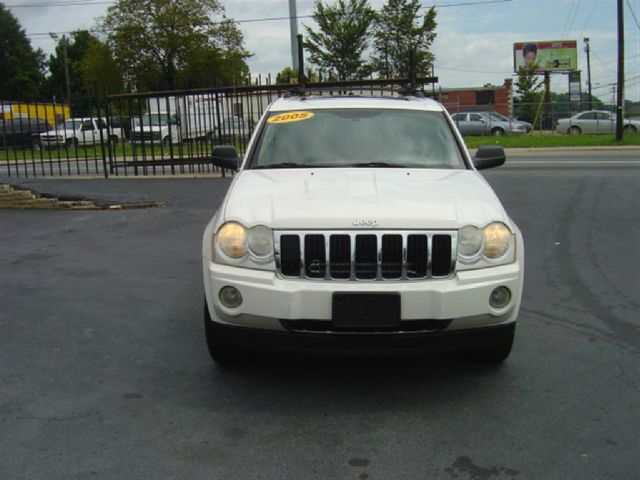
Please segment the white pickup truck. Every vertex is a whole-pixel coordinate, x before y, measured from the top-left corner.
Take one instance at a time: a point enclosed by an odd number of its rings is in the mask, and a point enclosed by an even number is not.
[[[93,145],[108,141],[115,143],[123,139],[122,129],[109,126],[105,118],[71,118],[57,125],[52,129],[39,135],[41,147],[57,147],[62,146],[71,147],[75,145]]]
[[[202,248],[205,299],[204,316],[206,339],[211,357],[220,364],[244,361],[258,350],[382,353],[463,348],[472,357],[495,362],[504,361],[511,351],[523,287],[524,248],[522,235],[478,170],[502,165],[506,160],[501,147],[482,147],[472,160],[457,129],[441,103],[411,95],[396,98],[303,96],[279,99],[270,106],[256,128],[240,167],[234,146],[214,146],[211,158],[221,167],[239,169],[220,206],[205,229]]]
[[[204,94],[147,98],[145,107],[147,111],[132,118],[131,133],[132,142],[175,144],[185,141],[203,138],[213,138],[215,133],[218,114],[216,100],[212,95]]]

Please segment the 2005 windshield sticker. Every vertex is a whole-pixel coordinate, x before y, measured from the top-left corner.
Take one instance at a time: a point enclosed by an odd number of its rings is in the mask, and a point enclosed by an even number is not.
[[[283,113],[273,116],[268,119],[268,123],[273,124],[288,123],[301,121],[308,120],[315,115],[311,112],[307,111],[295,111]]]

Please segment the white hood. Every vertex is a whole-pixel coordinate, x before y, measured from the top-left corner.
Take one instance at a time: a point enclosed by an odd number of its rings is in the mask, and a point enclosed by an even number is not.
[[[494,193],[481,175],[471,170],[461,170],[338,168],[292,169],[246,170],[238,174],[227,195],[223,217],[225,221],[236,220],[249,227],[260,224],[279,229],[352,229],[356,219],[377,221],[377,229],[455,229],[467,224],[483,225],[494,220],[507,221],[506,214]]]

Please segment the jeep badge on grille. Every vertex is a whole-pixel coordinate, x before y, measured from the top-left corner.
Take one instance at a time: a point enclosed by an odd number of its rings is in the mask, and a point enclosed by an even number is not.
[[[353,220],[353,226],[368,227],[375,227],[379,225],[379,220],[373,219],[358,219],[358,218]]]

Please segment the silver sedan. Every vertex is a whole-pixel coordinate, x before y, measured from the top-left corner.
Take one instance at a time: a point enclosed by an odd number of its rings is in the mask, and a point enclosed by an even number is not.
[[[580,134],[610,134],[615,133],[616,127],[616,118],[614,114],[608,111],[594,110],[583,112],[578,113],[571,117],[558,120],[556,127],[557,133]],[[625,131],[632,133],[640,131],[640,121],[632,119],[624,119],[623,124]]]
[[[496,136],[500,136],[508,134],[512,135],[527,134],[527,125],[523,122],[513,120],[493,112],[462,112],[452,115],[452,119],[463,136],[484,136],[489,135]]]

